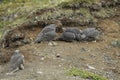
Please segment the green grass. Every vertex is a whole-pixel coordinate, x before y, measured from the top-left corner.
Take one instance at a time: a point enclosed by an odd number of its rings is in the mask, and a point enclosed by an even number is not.
[[[99,75],[89,72],[81,70],[77,68],[74,68],[70,69],[67,73],[68,75],[73,76],[80,76],[82,78],[86,79],[99,80],[108,80],[108,79]]]

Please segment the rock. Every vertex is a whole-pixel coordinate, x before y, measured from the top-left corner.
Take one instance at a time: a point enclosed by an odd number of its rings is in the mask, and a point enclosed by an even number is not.
[[[24,39],[22,42],[22,43],[27,44],[31,43],[30,42],[30,40],[28,39]]]
[[[43,72],[41,71],[36,72],[39,74],[43,74]]]
[[[85,52],[88,51],[84,48],[81,48],[80,50],[81,52]]]
[[[49,42],[48,45],[51,46],[56,46],[59,45],[55,42]]]
[[[96,69],[94,67],[89,65],[88,63],[87,66],[89,69]]]
[[[57,58],[61,57],[60,54],[57,54],[56,56]]]

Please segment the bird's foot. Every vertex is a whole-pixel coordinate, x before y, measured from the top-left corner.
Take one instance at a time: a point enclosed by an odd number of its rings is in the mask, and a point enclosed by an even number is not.
[[[48,44],[49,46],[53,46],[53,45],[50,41]]]
[[[24,64],[21,64],[20,67],[21,70],[25,69],[24,68]]]
[[[55,42],[53,42],[53,46],[57,46],[58,44]]]
[[[7,75],[12,75],[14,73],[10,72],[8,73],[5,74]]]
[[[19,70],[19,68],[16,68],[16,69],[10,72],[6,73],[6,75],[14,75],[12,74]]]

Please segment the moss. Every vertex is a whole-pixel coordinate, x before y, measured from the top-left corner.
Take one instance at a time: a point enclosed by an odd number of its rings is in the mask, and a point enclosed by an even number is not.
[[[84,5],[81,4],[86,4],[86,6],[88,6],[93,5],[91,4],[97,1],[95,0],[68,0],[70,1],[63,2],[58,5],[61,6],[63,8],[79,8]]]
[[[97,12],[92,12],[93,16],[97,17],[98,18],[105,18],[116,15],[117,14],[114,8],[104,8],[99,11]]]
[[[1,30],[0,33],[0,39],[2,35],[2,34]]]
[[[80,17],[79,20],[81,23],[88,22],[94,19],[94,18],[90,13],[89,9],[85,8],[81,8],[78,10],[76,10],[76,15],[77,13],[78,17]]]
[[[0,39],[2,35],[2,31],[1,30],[4,26],[4,22],[0,22]]]
[[[70,69],[67,73],[68,75],[73,76],[80,76],[82,78],[86,79],[99,80],[108,80],[108,79],[96,74],[89,72],[81,70],[77,68],[74,68]]]
[[[4,22],[0,22],[0,29],[3,28],[4,24]]]
[[[91,17],[90,11],[88,9],[84,8],[80,8],[79,11],[82,15],[83,14],[84,17]]]
[[[65,17],[71,17],[73,14],[73,10],[65,10],[59,9],[61,10],[57,10],[50,12],[52,11],[48,11],[43,14],[42,13],[39,17],[38,15],[39,19],[40,20],[46,20],[57,19],[64,16]]]
[[[71,0],[74,1],[81,3],[83,2],[88,3],[90,4],[94,2],[96,0]]]
[[[102,9],[98,12],[93,12],[92,15],[98,18],[104,18],[109,17],[105,10],[103,9]]]
[[[118,39],[116,40],[111,42],[111,44],[112,46],[120,48],[120,39]]]

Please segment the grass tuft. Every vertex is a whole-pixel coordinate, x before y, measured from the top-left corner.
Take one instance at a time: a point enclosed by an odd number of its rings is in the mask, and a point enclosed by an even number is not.
[[[108,79],[96,74],[89,72],[81,70],[77,68],[74,68],[70,69],[67,73],[68,75],[73,76],[80,76],[81,78],[95,80],[108,80]]]
[[[91,4],[95,2],[95,0],[69,0],[65,2],[63,2],[60,4],[58,5],[61,6],[63,8],[79,8],[83,5],[81,4],[85,4],[86,6],[93,5]]]

